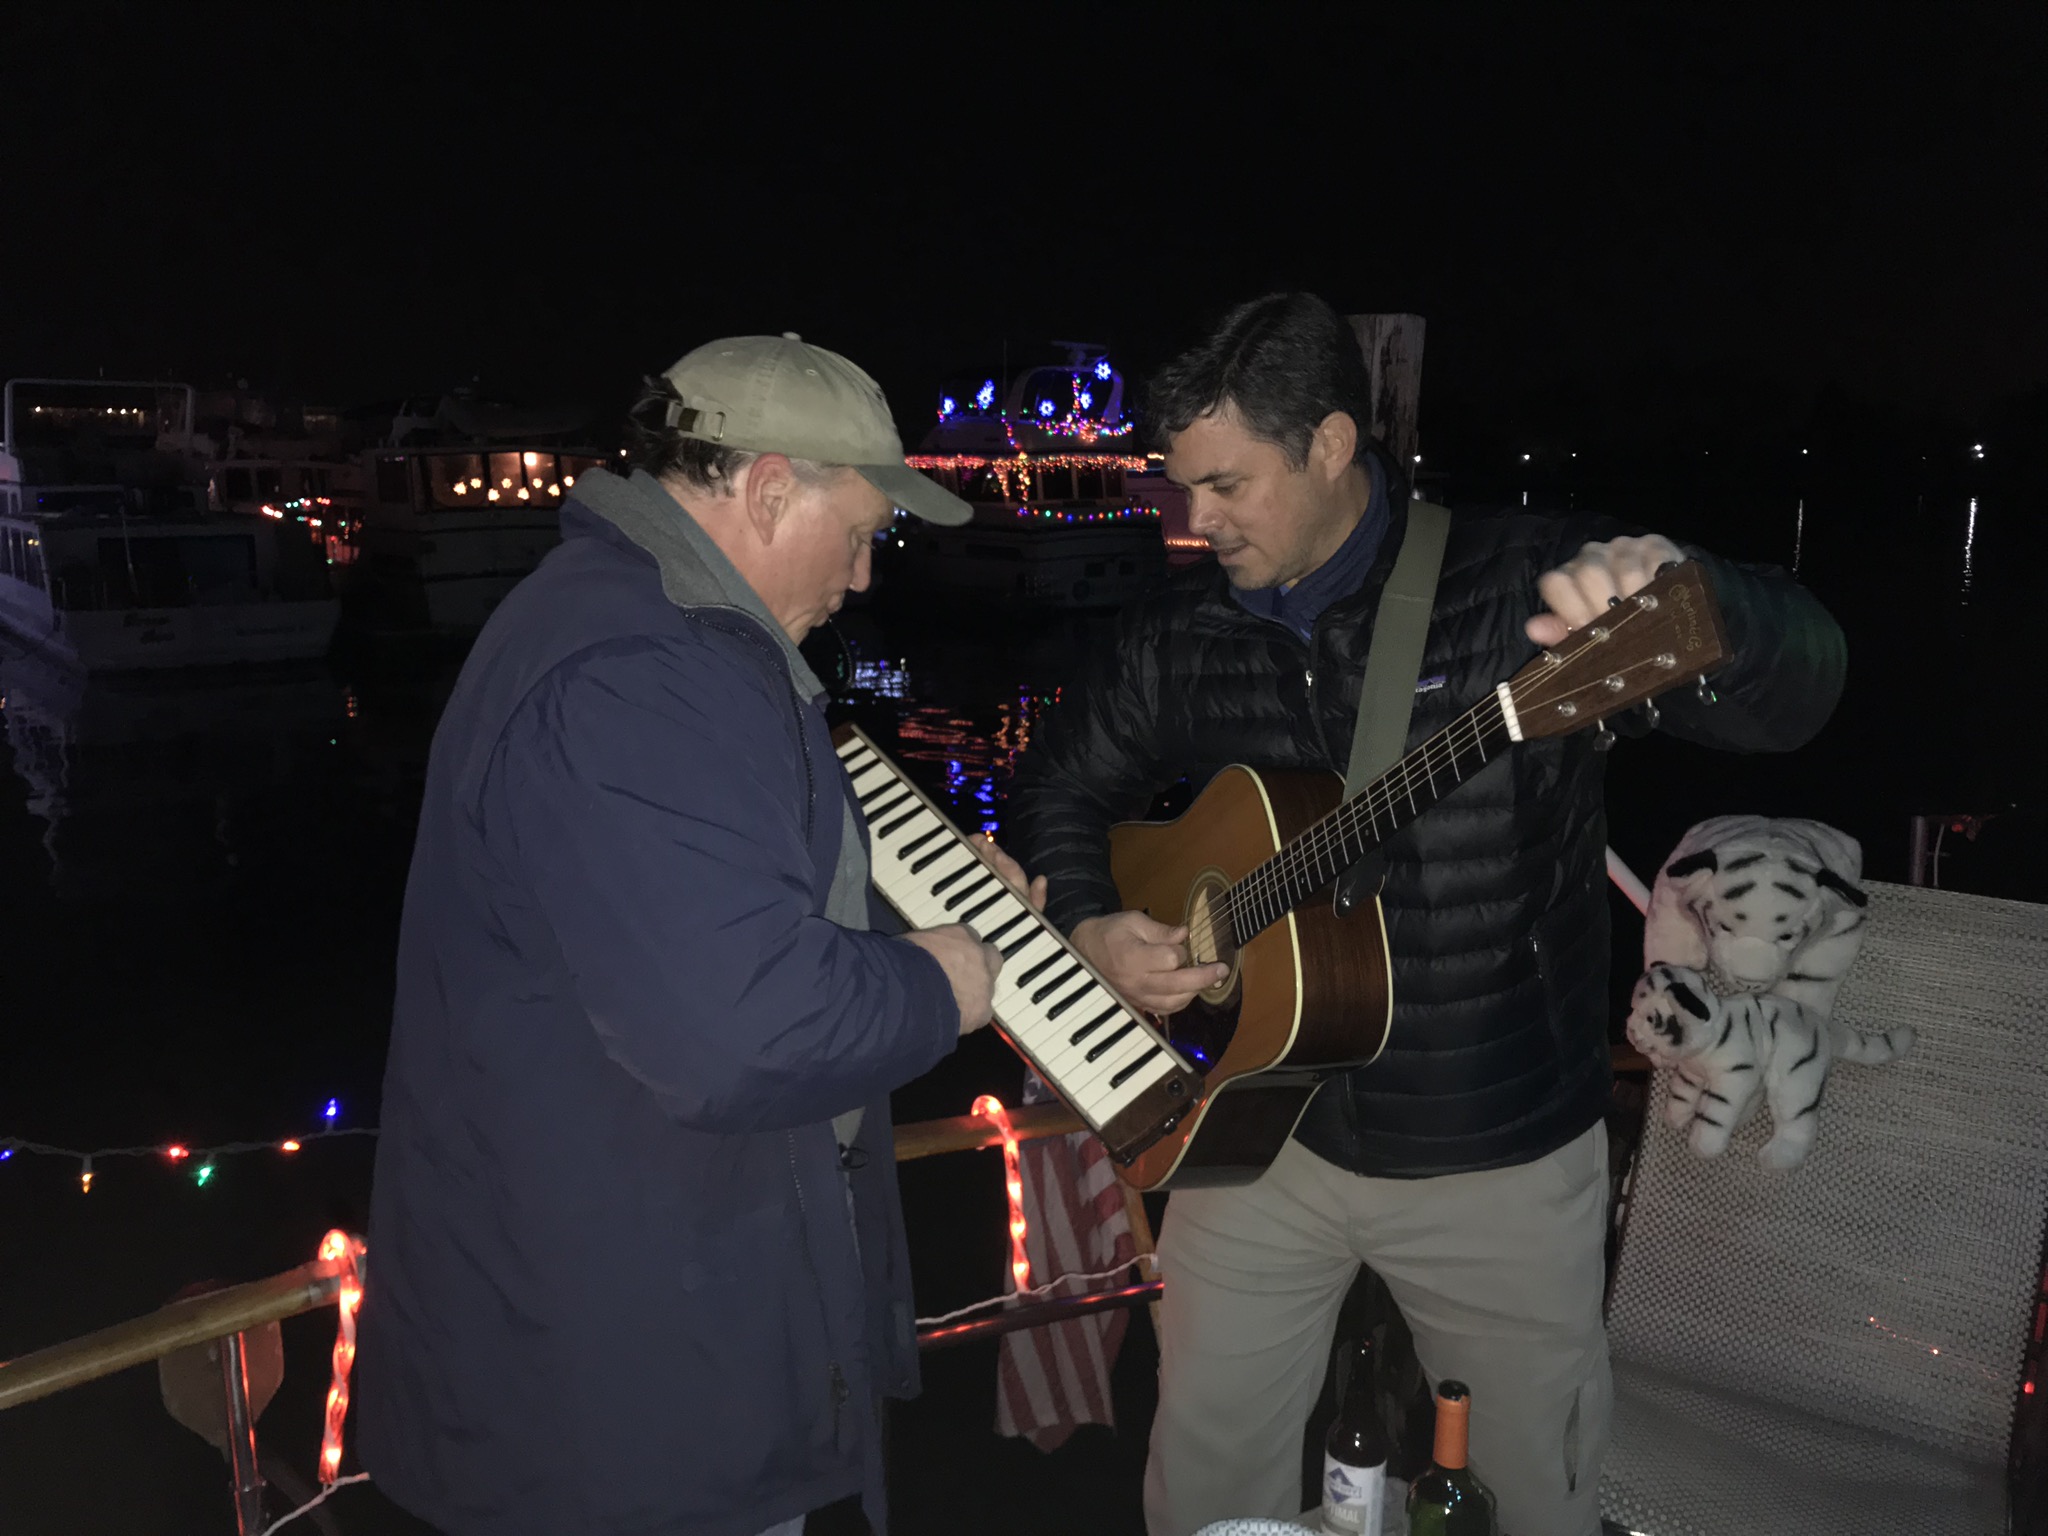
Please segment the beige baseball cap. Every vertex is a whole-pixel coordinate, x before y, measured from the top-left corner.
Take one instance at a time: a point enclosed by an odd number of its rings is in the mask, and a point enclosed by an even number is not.
[[[737,337],[709,342],[684,356],[663,374],[681,398],[668,410],[668,424],[684,436],[750,452],[771,452],[854,469],[901,508],[935,524],[958,526],[972,519],[969,505],[908,465],[886,400],[874,379],[844,356],[802,341],[795,332],[776,337]]]

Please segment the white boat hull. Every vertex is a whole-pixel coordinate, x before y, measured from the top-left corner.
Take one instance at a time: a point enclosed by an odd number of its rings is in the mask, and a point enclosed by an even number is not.
[[[183,607],[29,612],[18,602],[0,607],[0,622],[25,642],[90,671],[149,670],[320,659],[330,650],[339,614],[339,601],[332,598]]]

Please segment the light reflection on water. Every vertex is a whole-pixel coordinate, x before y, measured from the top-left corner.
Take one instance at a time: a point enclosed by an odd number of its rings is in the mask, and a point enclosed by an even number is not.
[[[1966,607],[1970,600],[1974,576],[1974,546],[1978,509],[1978,498],[1973,496],[1969,499],[1967,519],[1964,538],[1961,601]]]
[[[994,835],[1001,829],[1001,812],[1016,762],[1029,742],[1032,728],[1048,699],[1023,691],[994,705],[994,725],[939,706],[911,706],[898,716],[899,755],[962,827]],[[915,765],[924,765],[932,771],[918,773]]]

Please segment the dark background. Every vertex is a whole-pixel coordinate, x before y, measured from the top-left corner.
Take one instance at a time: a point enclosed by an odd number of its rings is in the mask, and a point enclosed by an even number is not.
[[[1310,286],[1347,311],[1416,311],[1430,322],[1424,438],[1692,435],[1699,447],[1800,428],[1829,386],[1903,425],[1940,434],[2041,383],[2048,346],[2048,29],[2039,6],[1292,6],[1240,14],[1217,7],[585,7],[576,10],[191,7],[77,4],[16,11],[5,32],[8,233],[0,244],[0,370],[229,380],[341,404],[479,379],[490,392],[609,400],[710,335],[793,329],[869,363],[914,435],[939,375],[1057,335],[1105,341],[1142,370],[1218,307],[1278,286]]]

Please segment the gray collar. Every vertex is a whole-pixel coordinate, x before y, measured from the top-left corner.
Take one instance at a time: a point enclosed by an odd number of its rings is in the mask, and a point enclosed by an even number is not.
[[[788,662],[793,683],[802,696],[815,701],[827,691],[760,598],[693,516],[656,478],[638,469],[626,480],[599,468],[578,476],[574,499],[608,522],[656,560],[665,596],[680,608],[721,607],[740,611],[761,624],[781,647]]]

